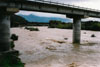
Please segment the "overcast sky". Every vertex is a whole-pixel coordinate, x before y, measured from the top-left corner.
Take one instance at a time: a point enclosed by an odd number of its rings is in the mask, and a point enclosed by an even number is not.
[[[100,10],[100,0],[48,0],[50,1],[58,2],[68,4],[79,6],[89,8],[96,9]],[[33,14],[40,16],[51,17],[57,17],[66,18],[66,16],[64,15],[59,14],[45,13],[35,12],[31,12],[27,11],[29,12],[25,11],[21,11],[17,14],[22,14],[26,15]],[[92,20],[100,20],[97,18],[89,18],[84,20],[89,20],[87,19]],[[46,0],[46,1],[47,1],[47,0]]]

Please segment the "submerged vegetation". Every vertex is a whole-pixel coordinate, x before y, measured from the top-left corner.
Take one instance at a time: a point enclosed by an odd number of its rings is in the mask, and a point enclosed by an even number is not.
[[[84,21],[86,22],[82,22],[81,27],[82,30],[87,30],[100,31],[100,22],[96,21]],[[67,29],[72,29],[73,27],[72,28],[73,24],[74,23],[66,23],[59,21],[51,20],[49,23],[49,28],[54,28]]]
[[[18,36],[16,34],[12,34],[11,39],[14,41],[18,40]]]
[[[92,37],[96,37],[93,33],[91,36]]]
[[[38,28],[30,27],[25,27],[25,29],[32,31],[39,31],[39,29]]]

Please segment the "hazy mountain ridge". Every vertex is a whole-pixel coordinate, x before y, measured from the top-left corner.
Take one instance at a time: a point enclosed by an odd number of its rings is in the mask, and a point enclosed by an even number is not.
[[[56,20],[64,22],[71,22],[71,20],[66,18],[53,17],[45,17],[37,16],[32,14],[28,15],[24,15],[20,14],[18,15],[26,19],[27,21],[32,22],[43,22],[47,23],[51,20]]]

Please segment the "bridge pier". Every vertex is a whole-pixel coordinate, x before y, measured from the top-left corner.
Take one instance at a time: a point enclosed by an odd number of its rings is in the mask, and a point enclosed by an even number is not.
[[[0,53],[5,52],[10,50],[10,15],[16,12],[18,12],[18,9],[17,11],[11,8],[8,8],[0,7]]]
[[[75,43],[80,44],[81,40],[81,19],[84,18],[88,17],[89,16],[79,15],[69,14],[65,17],[72,18],[73,18],[73,43]]]
[[[0,52],[7,51],[9,51],[10,47],[10,19],[8,15],[7,15],[5,11],[2,10],[4,9],[0,9]]]
[[[77,43],[80,44],[81,38],[81,18],[73,18],[73,43]]]

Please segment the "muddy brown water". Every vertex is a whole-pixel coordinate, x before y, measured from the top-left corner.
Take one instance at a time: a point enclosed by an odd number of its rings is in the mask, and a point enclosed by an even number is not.
[[[14,33],[18,35],[19,36],[19,40],[15,42],[16,46],[15,49],[19,50],[21,54],[20,57],[22,61],[22,62],[26,63],[25,67],[100,67],[100,36],[100,32],[92,31],[86,31],[84,30],[80,33],[82,33],[81,41],[81,45],[76,44],[72,44],[72,30],[65,29],[61,29],[53,28],[55,29],[44,27],[37,27],[41,30],[39,31],[31,31],[31,32],[27,30],[26,30],[23,28],[13,28],[11,29],[11,33]],[[91,35],[94,34],[97,36],[93,38],[92,39]],[[66,38],[67,38],[67,40],[63,39]],[[63,42],[64,43],[59,43],[59,42]],[[86,34],[83,33],[86,32]]]

